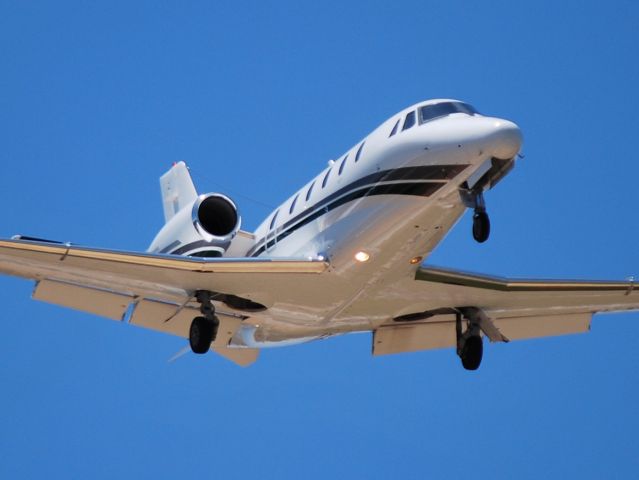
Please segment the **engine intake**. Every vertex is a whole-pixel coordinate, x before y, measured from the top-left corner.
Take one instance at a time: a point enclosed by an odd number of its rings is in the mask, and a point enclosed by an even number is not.
[[[194,202],[192,212],[192,219],[195,227],[203,237],[213,237],[219,239],[232,239],[240,228],[241,223],[241,219],[238,213],[236,205],[227,197],[213,192],[212,194],[202,195]]]

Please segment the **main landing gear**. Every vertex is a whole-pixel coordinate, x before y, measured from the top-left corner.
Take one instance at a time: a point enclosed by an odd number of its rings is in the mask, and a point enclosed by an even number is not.
[[[197,291],[196,298],[200,305],[200,310],[202,316],[195,317],[191,324],[189,332],[189,343],[193,352],[197,354],[203,354],[207,352],[216,337],[220,322],[215,313],[215,309],[211,301],[211,296],[210,292],[204,291]]]
[[[482,191],[481,191],[471,193],[471,201],[474,208],[472,232],[473,233],[473,237],[477,242],[482,243],[488,239],[490,234],[490,220],[488,216]]]
[[[494,323],[483,310],[475,307],[461,307],[456,310],[456,325],[457,353],[461,360],[463,367],[467,370],[477,370],[481,363],[483,355],[483,341],[482,333],[492,342],[509,342],[509,339],[503,335]],[[466,320],[466,328],[463,332],[463,321]]]
[[[460,358],[464,369],[469,370],[477,370],[481,363],[483,355],[483,341],[481,335],[481,329],[479,323],[471,321],[467,318],[467,329],[462,334],[462,318],[463,316],[461,312],[456,312],[456,319],[457,354]]]

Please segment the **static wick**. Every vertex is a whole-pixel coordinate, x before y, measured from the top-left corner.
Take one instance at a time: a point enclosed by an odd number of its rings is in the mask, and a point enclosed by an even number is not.
[[[630,276],[626,278],[629,282],[629,284],[627,292],[625,294],[626,296],[630,295],[634,288],[635,277],[634,276]]]
[[[59,261],[64,261],[67,257],[70,251],[71,245],[72,245],[70,241],[69,243],[68,241],[63,243],[64,247],[66,247],[66,249],[63,254],[60,258]]]

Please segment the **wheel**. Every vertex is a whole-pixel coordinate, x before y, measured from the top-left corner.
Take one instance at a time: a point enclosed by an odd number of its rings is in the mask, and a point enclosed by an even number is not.
[[[481,336],[474,335],[467,338],[465,342],[460,355],[463,367],[467,370],[477,370],[480,366],[483,354],[483,342]]]
[[[209,349],[211,344],[214,339],[215,331],[215,323],[204,317],[195,317],[191,324],[189,334],[189,341],[192,351],[197,354],[205,354]]]
[[[477,242],[482,243],[486,241],[489,237],[490,233],[490,222],[489,217],[487,213],[483,211],[479,211],[474,213],[473,218],[473,228],[472,226],[473,237]]]

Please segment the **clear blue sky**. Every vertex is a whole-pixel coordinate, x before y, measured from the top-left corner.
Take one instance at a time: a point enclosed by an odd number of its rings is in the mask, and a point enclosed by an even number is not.
[[[432,97],[456,97],[474,104],[480,111],[516,121],[525,133],[525,157],[507,179],[486,197],[494,225],[491,239],[483,246],[472,242],[468,215],[435,253],[429,263],[503,275],[617,279],[639,274],[636,186],[639,168],[635,145],[639,129],[639,6],[633,1],[358,2],[0,2],[0,160],[2,167],[0,237],[23,233],[93,246],[144,250],[163,221],[157,178],[176,160],[187,160],[200,191],[224,191],[239,202],[246,228],[253,229],[269,211],[261,203],[274,206],[386,118],[410,104]],[[1,276],[0,478],[62,477],[247,478],[635,478],[639,467],[636,440],[639,428],[638,313],[595,317],[591,334],[488,346],[482,367],[476,374],[463,371],[453,350],[371,358],[369,335],[356,335],[263,353],[257,365],[245,370],[213,355],[166,363],[185,341],[29,300],[31,283]]]

